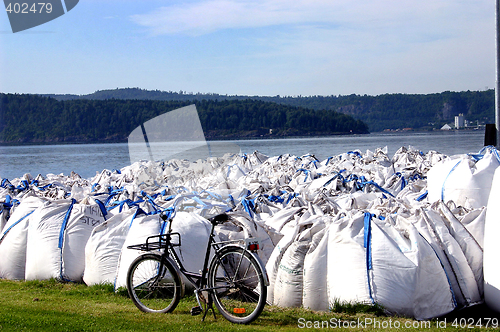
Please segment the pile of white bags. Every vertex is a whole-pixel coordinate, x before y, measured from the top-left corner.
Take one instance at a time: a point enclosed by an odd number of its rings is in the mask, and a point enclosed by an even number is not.
[[[287,307],[307,307],[316,310],[328,310],[336,302],[378,303],[391,313],[422,319],[437,317],[455,309],[481,303],[484,297],[482,263],[486,206],[494,172],[499,164],[496,149],[489,148],[474,156],[467,155],[450,157],[431,151],[427,153],[403,147],[390,158],[385,148],[371,152],[351,151],[320,161],[312,155],[298,156],[286,155],[267,157],[257,152],[247,155],[232,155],[193,162],[178,159],[162,162],[138,162],[119,170],[104,170],[91,179],[82,179],[77,174],[37,176],[25,175],[22,179],[4,180],[0,189],[0,278],[17,279],[36,279],[57,278],[62,280],[83,281],[87,284],[112,283],[117,287],[124,287],[128,266],[141,252],[126,247],[146,241],[147,236],[163,234],[168,226],[158,216],[159,211],[175,211],[171,229],[182,234],[182,246],[176,250],[188,270],[201,270],[210,226],[205,217],[230,210],[233,222],[216,227],[217,236],[222,240],[258,237],[263,247],[259,254],[269,274],[268,303]]]

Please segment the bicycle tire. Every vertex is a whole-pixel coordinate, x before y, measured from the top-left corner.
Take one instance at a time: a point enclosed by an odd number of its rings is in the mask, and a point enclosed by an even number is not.
[[[209,287],[213,289],[211,293],[214,302],[220,313],[230,322],[242,324],[247,324],[253,321],[261,314],[266,302],[267,292],[267,288],[264,281],[263,272],[259,264],[250,252],[240,247],[234,246],[226,246],[217,252],[212,259],[209,270],[208,281]]]
[[[165,313],[173,311],[178,304],[181,296],[181,281],[177,271],[169,260],[163,259],[160,255],[154,254],[144,254],[135,259],[129,268],[127,275],[127,288],[129,295],[133,302],[141,311],[153,313]]]

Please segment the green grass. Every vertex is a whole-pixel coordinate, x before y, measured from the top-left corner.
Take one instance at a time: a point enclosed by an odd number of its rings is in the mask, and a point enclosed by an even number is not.
[[[337,312],[326,313],[296,308],[281,308],[273,306],[266,306],[261,316],[253,324],[243,326],[230,323],[217,312],[217,320],[210,314],[203,323],[200,316],[190,316],[189,309],[197,304],[193,296],[184,297],[174,312],[169,314],[149,314],[139,311],[127,296],[125,291],[114,293],[112,285],[103,285],[88,287],[82,284],[62,283],[55,280],[39,281],[14,281],[0,280],[0,331],[148,331],[244,331],[287,331],[298,330],[301,326],[306,327],[299,330],[310,330],[308,326],[314,327],[341,321],[354,322],[376,321],[383,326],[394,326],[398,321],[401,326],[406,322],[413,324],[420,323],[406,318],[384,317],[381,308],[374,308],[370,306],[354,305],[337,303],[334,308]],[[436,321],[432,321],[430,331],[458,331],[449,324],[446,329],[436,328]],[[343,330],[356,331],[369,331],[374,327],[365,325]],[[401,328],[392,330],[401,332]]]
[[[339,313],[346,313],[352,315],[358,313],[363,313],[372,314],[378,317],[385,316],[384,308],[377,304],[373,305],[369,305],[360,303],[355,303],[343,302],[336,300],[331,306],[332,312]]]

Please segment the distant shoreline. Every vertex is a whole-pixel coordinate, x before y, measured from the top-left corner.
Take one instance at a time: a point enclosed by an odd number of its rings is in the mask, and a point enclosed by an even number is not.
[[[251,136],[247,135],[241,136],[212,136],[208,135],[205,137],[206,141],[231,141],[252,140],[285,139],[315,138],[314,137],[319,138],[341,136],[363,136],[373,134],[399,134],[418,133],[441,132],[445,133],[449,132],[478,131],[484,131],[484,128],[466,128],[464,129],[438,130],[420,130],[416,129],[408,130],[397,130],[363,133],[341,133],[333,134],[335,133],[323,134],[313,133],[282,136],[278,135],[264,135],[256,136],[258,135]],[[119,144],[128,143],[127,139],[123,139],[119,140],[90,140],[84,141],[80,140],[70,141],[62,141],[58,140],[39,142],[41,141],[9,142],[0,142],[0,146],[25,146],[48,145],[97,144]]]
[[[231,134],[224,135],[206,135],[205,137],[206,141],[228,141],[249,140],[272,139],[302,138],[321,137],[341,136],[358,135],[368,135],[371,133],[330,133],[326,134],[314,133],[303,133],[295,135],[242,135],[229,135]],[[26,140],[22,142],[0,142],[0,146],[46,145],[59,145],[82,144],[107,144],[128,143],[128,137],[124,139],[120,139],[112,140],[114,139],[92,140],[64,140],[54,139],[46,141],[32,140]]]

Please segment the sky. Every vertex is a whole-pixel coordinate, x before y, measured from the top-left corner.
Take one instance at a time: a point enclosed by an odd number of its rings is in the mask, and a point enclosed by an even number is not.
[[[436,93],[446,91],[484,90],[495,86],[495,0],[217,0],[162,1],[158,0],[80,0],[76,7],[59,18],[22,32],[12,33],[6,11],[0,13],[0,93],[19,93],[88,94],[98,90],[132,87],[153,90],[227,94],[231,95],[292,96],[404,93]]]

